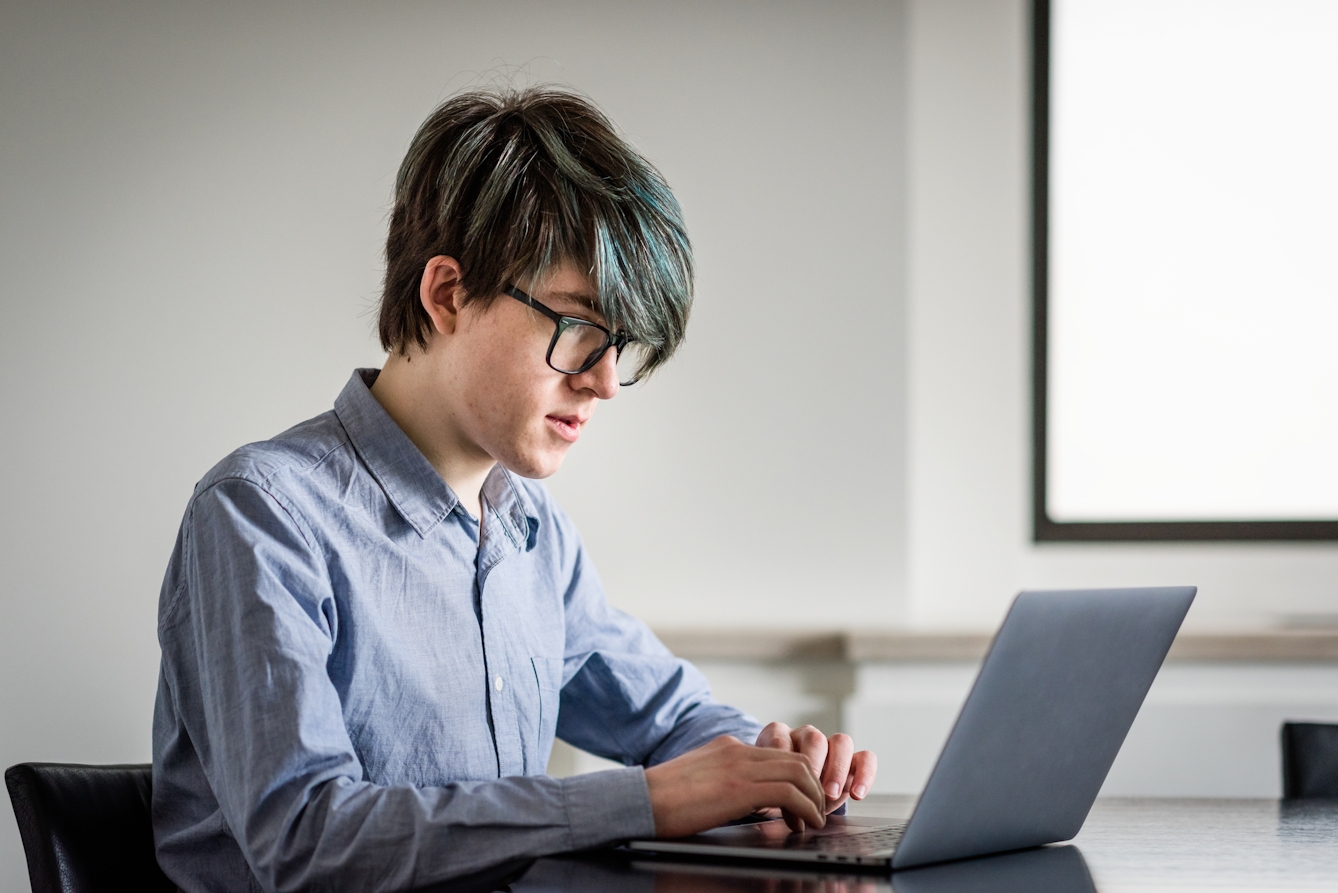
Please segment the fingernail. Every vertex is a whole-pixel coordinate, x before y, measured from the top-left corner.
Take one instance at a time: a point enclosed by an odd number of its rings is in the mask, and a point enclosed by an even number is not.
[[[867,787],[863,785],[856,785],[852,791],[852,796],[857,799],[863,799],[867,792]]]
[[[833,800],[840,796],[841,788],[839,784],[832,782],[826,787],[826,795]]]

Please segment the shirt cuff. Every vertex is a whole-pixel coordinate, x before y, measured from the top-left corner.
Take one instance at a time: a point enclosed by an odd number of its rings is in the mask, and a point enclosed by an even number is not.
[[[571,836],[573,849],[583,849],[619,840],[637,837],[653,837],[655,833],[654,819],[644,770],[640,766],[596,772],[562,779],[562,790]]]

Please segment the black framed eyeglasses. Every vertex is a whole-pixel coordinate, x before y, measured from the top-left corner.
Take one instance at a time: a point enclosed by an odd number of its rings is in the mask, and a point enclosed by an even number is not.
[[[555,329],[547,350],[546,360],[551,369],[566,374],[577,374],[587,371],[599,362],[611,346],[617,355],[617,372],[620,386],[629,386],[637,382],[645,365],[653,358],[654,350],[650,345],[635,341],[625,334],[614,334],[605,327],[589,321],[559,314],[512,284],[504,290],[506,294],[531,307],[553,321]]]

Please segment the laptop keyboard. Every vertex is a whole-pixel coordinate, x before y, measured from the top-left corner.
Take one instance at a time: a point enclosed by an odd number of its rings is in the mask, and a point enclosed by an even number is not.
[[[906,825],[902,823],[872,830],[826,836],[817,836],[787,846],[785,849],[812,851],[838,855],[865,855],[893,849],[903,835]]]

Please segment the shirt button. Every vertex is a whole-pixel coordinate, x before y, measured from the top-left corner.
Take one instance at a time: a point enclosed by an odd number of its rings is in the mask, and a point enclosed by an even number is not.
[[[499,692],[503,690],[504,684],[503,678],[499,675],[495,677],[494,684],[495,689]]]

